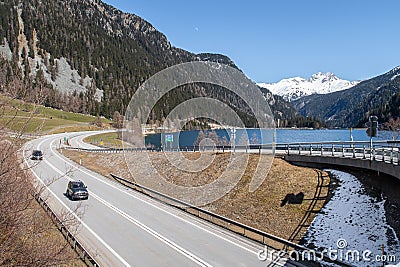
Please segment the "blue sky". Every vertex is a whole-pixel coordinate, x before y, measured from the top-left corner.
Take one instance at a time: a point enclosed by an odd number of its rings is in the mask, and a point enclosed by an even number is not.
[[[220,0],[168,0],[105,0],[105,2],[127,12],[136,14],[150,22],[155,28],[165,34],[173,45],[195,53],[206,52],[220,53],[229,56],[254,82],[275,82],[281,79],[296,76],[308,77],[317,72],[333,72],[340,77],[351,80],[360,80],[378,75],[400,65],[400,0],[330,0],[277,0],[273,1],[265,0],[232,1]]]

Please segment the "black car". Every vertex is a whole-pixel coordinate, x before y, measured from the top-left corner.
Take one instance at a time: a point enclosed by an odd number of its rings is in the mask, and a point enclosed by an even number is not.
[[[43,154],[41,150],[33,150],[31,158],[33,160],[43,160]]]
[[[79,199],[80,200],[84,199],[88,199],[89,194],[87,188],[83,182],[81,181],[70,181],[68,184],[68,186],[66,192],[66,196],[73,200]]]

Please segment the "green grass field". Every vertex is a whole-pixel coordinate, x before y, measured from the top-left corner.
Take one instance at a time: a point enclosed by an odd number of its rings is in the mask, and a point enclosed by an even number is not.
[[[119,138],[118,140],[118,133],[114,132],[110,133],[107,133],[95,135],[85,138],[84,141],[85,142],[97,145],[101,145],[101,141],[103,146],[112,147],[122,147],[122,142]]]
[[[91,129],[100,129],[89,125],[97,118],[93,116],[83,114],[73,113],[24,102],[19,100],[12,99],[6,96],[0,95],[0,125],[12,131],[28,133],[42,133],[72,131],[77,131]],[[108,126],[111,121],[103,118],[102,119],[103,124]]]

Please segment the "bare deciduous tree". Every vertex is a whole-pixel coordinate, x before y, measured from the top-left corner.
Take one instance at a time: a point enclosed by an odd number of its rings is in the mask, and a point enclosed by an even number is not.
[[[397,140],[400,135],[400,117],[396,118],[398,119],[391,118],[385,123],[382,125],[383,130],[388,131],[385,133],[387,133],[391,136],[388,138],[395,140]]]
[[[37,184],[30,171],[22,164],[23,160],[19,153],[20,148],[25,140],[22,139],[24,128],[34,116],[34,111],[31,111],[30,116],[24,118],[24,123],[20,130],[12,132],[9,127],[14,121],[22,119],[15,115],[6,114],[4,106],[0,116],[1,123],[0,128],[0,266],[51,266],[68,264],[75,260],[79,257],[70,249],[68,244],[62,237],[46,213],[35,200],[36,193],[45,197],[46,186],[34,186]],[[59,217],[63,223],[68,226],[71,232],[75,232],[79,226],[70,212],[62,211]],[[15,88],[23,85],[16,80],[7,85],[3,90],[9,96],[20,93]],[[38,101],[43,100],[39,90],[34,98]],[[54,181],[62,177],[54,177]],[[29,90],[20,90],[24,92]]]
[[[113,115],[113,119],[112,124],[114,128],[119,129],[123,128],[124,117],[117,111],[115,111]]]
[[[76,259],[78,257],[68,248],[68,244],[61,237],[58,233],[57,227],[46,217],[47,215],[35,201],[34,194],[41,194],[45,191],[45,187],[34,187],[32,183],[32,179],[28,174],[18,163],[20,160],[17,156],[17,146],[11,141],[4,139],[0,142],[0,238],[0,266],[50,266],[64,264]],[[63,221],[63,224],[68,226],[73,233],[79,226],[74,218],[69,213],[62,212],[59,218]]]
[[[99,116],[95,117],[97,118],[91,123],[94,125],[98,127],[103,127],[103,122],[102,124],[101,117]]]

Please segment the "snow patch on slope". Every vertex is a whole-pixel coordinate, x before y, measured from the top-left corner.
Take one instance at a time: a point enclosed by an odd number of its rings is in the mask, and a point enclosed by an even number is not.
[[[394,230],[388,223],[386,219],[384,206],[385,200],[381,198],[375,198],[366,194],[360,181],[354,176],[344,172],[333,170],[327,170],[340,180],[340,185],[332,198],[315,218],[310,227],[306,235],[306,245],[312,245],[318,248],[332,248],[337,249],[336,244],[337,240],[343,238],[346,240],[348,245],[345,249],[363,251],[368,250],[372,251],[373,255],[381,255],[381,245],[385,244],[385,250],[388,254],[400,256],[400,247],[399,240]],[[357,266],[365,266],[365,262],[351,262]]]
[[[393,68],[392,72],[396,72],[400,70],[400,66],[396,66],[398,67]]]
[[[390,80],[392,81],[396,79],[396,78],[400,76],[400,66],[398,66],[394,68],[388,73],[390,74],[394,74]]]
[[[335,74],[329,72],[327,73],[318,72],[310,77],[309,79],[305,79],[301,77],[296,77],[282,80],[277,83],[258,83],[259,86],[268,89],[273,93],[281,96],[289,102],[303,97],[308,95],[315,94],[325,94],[347,89],[359,83],[359,81],[352,82],[338,78]]]

